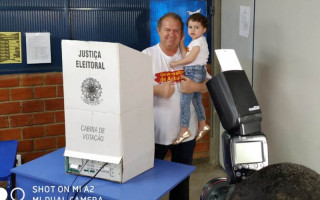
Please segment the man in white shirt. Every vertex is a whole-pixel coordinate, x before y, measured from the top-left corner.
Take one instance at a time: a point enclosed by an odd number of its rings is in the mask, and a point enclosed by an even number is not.
[[[159,19],[157,30],[161,41],[156,45],[143,50],[143,53],[152,56],[153,63],[154,85],[154,111],[155,133],[155,158],[163,159],[169,150],[171,151],[172,161],[175,162],[191,165],[194,149],[196,142],[194,138],[197,133],[198,126],[197,123],[197,117],[193,105],[191,104],[191,112],[189,129],[193,135],[177,145],[172,145],[172,143],[180,129],[180,93],[207,92],[207,89],[205,83],[197,83],[188,78],[183,76],[183,66],[179,66],[174,69],[170,67],[169,62],[182,59],[179,47],[179,45],[183,32],[183,23],[180,17],[173,13],[167,13]],[[189,178],[186,178],[170,192],[169,200],[189,200]]]

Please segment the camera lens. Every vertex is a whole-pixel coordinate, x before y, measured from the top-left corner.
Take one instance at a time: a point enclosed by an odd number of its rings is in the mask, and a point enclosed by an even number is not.
[[[200,198],[200,200],[226,200],[228,193],[231,187],[232,187],[228,182],[226,178],[217,178],[213,179],[206,184],[203,189]]]

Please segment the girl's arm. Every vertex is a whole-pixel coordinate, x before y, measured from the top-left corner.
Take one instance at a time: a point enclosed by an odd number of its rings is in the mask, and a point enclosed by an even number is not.
[[[198,55],[200,51],[200,47],[198,46],[194,46],[191,51],[189,55],[178,61],[176,61],[170,62],[170,67],[174,68],[175,67],[179,65],[185,65],[190,63],[194,61]]]

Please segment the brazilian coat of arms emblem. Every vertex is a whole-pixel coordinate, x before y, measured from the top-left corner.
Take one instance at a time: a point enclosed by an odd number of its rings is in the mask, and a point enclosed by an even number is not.
[[[93,78],[87,78],[82,82],[81,89],[82,93],[82,97],[81,97],[84,102],[89,105],[97,105],[101,103],[103,99],[101,98],[102,90],[101,84],[95,79]]]

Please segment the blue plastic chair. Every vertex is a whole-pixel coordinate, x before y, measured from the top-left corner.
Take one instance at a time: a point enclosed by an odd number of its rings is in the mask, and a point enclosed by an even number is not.
[[[12,199],[10,197],[10,193],[12,189],[13,186],[14,188],[14,177],[11,173],[10,171],[15,165],[18,142],[15,140],[12,140],[8,141],[0,141],[0,181],[7,181],[7,185],[8,199]]]

